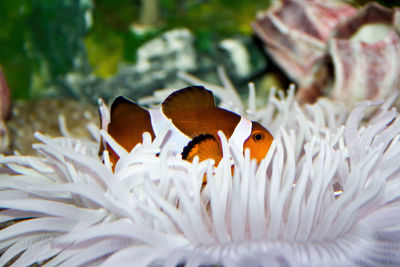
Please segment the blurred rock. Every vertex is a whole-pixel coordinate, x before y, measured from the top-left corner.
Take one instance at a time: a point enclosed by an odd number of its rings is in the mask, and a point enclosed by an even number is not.
[[[38,142],[33,135],[34,132],[38,131],[51,136],[61,136],[59,114],[65,117],[66,128],[72,136],[83,138],[91,138],[89,131],[86,129],[89,122],[99,123],[97,107],[94,105],[84,105],[73,99],[43,99],[41,100],[34,100],[28,101],[22,100],[14,102],[12,113],[12,117],[8,123],[11,145],[11,152],[16,151],[22,154],[31,155],[37,152],[32,149],[32,144]]]
[[[137,52],[138,59],[136,64],[121,64],[117,74],[106,82],[105,89],[112,89],[111,95],[116,96],[121,94],[132,96],[136,99],[143,96],[151,94],[153,89],[159,89],[167,86],[176,79],[176,73],[179,71],[194,71],[197,67],[197,54],[194,45],[194,36],[188,29],[176,29],[165,33],[141,46]],[[105,95],[111,92],[104,92]]]
[[[214,62],[215,65],[223,64],[230,78],[235,82],[241,82],[250,80],[250,79],[263,71],[267,66],[266,58],[263,54],[249,37],[237,37],[223,40],[219,43],[219,47],[221,56],[220,62]]]
[[[72,95],[80,99],[86,99],[95,104],[99,96],[108,103],[117,96],[124,95],[134,100],[149,95],[155,90],[165,88],[180,88],[187,85],[176,76],[179,71],[189,72],[208,82],[214,83],[218,81],[216,69],[220,65],[224,66],[233,82],[240,83],[247,83],[250,79],[264,70],[266,66],[266,60],[259,48],[254,45],[249,37],[241,37],[214,42],[211,51],[197,51],[196,40],[193,34],[187,29],[175,29],[166,32],[142,45],[137,52],[137,62],[132,64],[126,63],[121,63],[117,73],[113,76],[106,80],[99,78],[91,73],[87,74],[80,72],[71,72],[60,80],[60,84]]]
[[[141,97],[151,94],[153,90],[160,89],[166,87],[170,84],[176,83],[176,73],[179,71],[191,71],[195,70],[197,66],[196,57],[196,51],[194,45],[194,36],[186,29],[176,29],[165,33],[141,46],[137,52],[138,58],[135,64],[121,63],[117,73],[108,79],[104,80],[92,74],[87,74],[79,72],[71,72],[63,78],[61,84],[76,97],[79,99],[86,99],[95,104],[98,98],[103,98],[107,103],[119,95],[124,95],[136,100]]]

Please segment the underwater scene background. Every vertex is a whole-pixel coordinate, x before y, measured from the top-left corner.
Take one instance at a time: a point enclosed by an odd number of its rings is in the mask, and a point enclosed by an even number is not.
[[[2,99],[3,117],[9,119],[10,138],[1,150],[8,153],[16,149],[22,152],[31,152],[32,133],[37,130],[58,134],[58,113],[71,117],[72,121],[84,121],[97,116],[96,106],[98,98],[103,98],[107,103],[120,94],[136,100],[162,88],[183,88],[186,84],[176,75],[181,71],[188,72],[205,81],[218,83],[216,67],[222,66],[239,91],[246,98],[248,81],[256,82],[259,93],[259,102],[266,98],[270,87],[287,88],[290,82],[298,82],[278,67],[265,51],[261,38],[256,36],[251,26],[257,14],[268,8],[271,3],[266,0],[239,0],[234,2],[223,0],[204,1],[160,0],[135,1],[121,0],[71,0],[11,1],[1,0],[0,5],[0,14],[3,23],[0,29],[0,65],[14,105],[10,104],[6,93]],[[357,7],[365,5],[367,1],[350,1],[350,5]],[[396,5],[398,1],[379,1],[390,8]],[[74,122],[70,127],[72,132],[83,132],[74,128],[82,124]]]
[[[250,23],[254,18],[256,12],[267,7],[269,1],[235,1],[235,5],[228,1],[134,1],[120,0],[112,1],[68,0],[44,1],[0,1],[0,9],[3,25],[0,30],[0,60],[13,102],[13,115],[9,126],[12,136],[24,136],[24,138],[12,138],[10,145],[6,151],[31,152],[32,132],[38,130],[58,135],[58,114],[65,114],[72,123],[69,127],[73,133],[75,128],[85,124],[84,110],[88,110],[92,119],[97,116],[97,100],[100,96],[107,102],[121,94],[136,100],[140,97],[151,94],[153,90],[171,87],[178,89],[186,84],[176,77],[177,71],[188,71],[210,81],[216,81],[216,66],[223,65],[235,81],[244,85],[251,79],[264,71],[267,65],[262,49],[253,41]],[[248,63],[236,70],[232,63],[238,68],[242,63],[235,62],[229,42],[232,37],[248,58]]]

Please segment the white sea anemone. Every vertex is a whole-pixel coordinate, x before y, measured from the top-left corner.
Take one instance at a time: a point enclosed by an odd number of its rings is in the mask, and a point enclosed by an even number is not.
[[[250,97],[250,118],[261,120],[274,134],[275,140],[268,154],[258,167],[250,159],[248,151],[243,155],[234,147],[229,146],[224,136],[220,135],[223,146],[224,156],[216,170],[211,160],[189,163],[172,154],[170,141],[159,151],[164,135],[160,134],[154,141],[145,133],[142,143],[129,152],[124,151],[117,143],[111,144],[121,157],[114,174],[106,160],[104,165],[98,156],[98,143],[79,140],[69,137],[51,138],[39,133],[35,135],[42,143],[34,146],[43,156],[10,156],[0,158],[0,163],[4,165],[0,179],[0,218],[2,222],[14,220],[18,221],[0,231],[1,266],[13,259],[13,266],[26,266],[37,263],[47,266],[174,266],[181,264],[192,266],[222,265],[230,266],[398,266],[400,262],[400,120],[397,109],[389,108],[395,97],[383,102],[363,102],[350,112],[345,108],[324,98],[315,104],[302,107],[295,102],[292,88],[287,96],[275,97],[273,90],[266,107],[256,110],[253,87]],[[229,89],[218,93],[223,99],[237,99]],[[376,109],[372,117],[364,117],[371,105]],[[203,174],[207,175],[207,185],[202,189]],[[231,163],[235,166],[232,176]],[[104,138],[111,138],[103,132]]]

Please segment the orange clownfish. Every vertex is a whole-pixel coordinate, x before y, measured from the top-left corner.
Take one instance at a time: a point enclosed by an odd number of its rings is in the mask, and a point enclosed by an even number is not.
[[[217,166],[222,157],[222,149],[221,142],[217,133],[220,129],[230,142],[234,143],[241,150],[250,149],[250,156],[259,163],[266,155],[273,140],[271,133],[258,122],[252,121],[232,112],[216,106],[213,93],[201,86],[192,86],[174,92],[166,98],[159,108],[147,109],[121,96],[117,97],[112,104],[110,120],[108,127],[108,133],[124,148],[129,151],[138,144],[142,142],[142,132],[149,132],[153,140],[171,119],[172,125],[167,136],[173,140],[176,145],[174,149],[181,154],[183,159],[190,161],[197,155],[200,161],[210,158],[214,159]],[[105,150],[110,151],[110,160],[114,169],[119,157],[107,143]]]

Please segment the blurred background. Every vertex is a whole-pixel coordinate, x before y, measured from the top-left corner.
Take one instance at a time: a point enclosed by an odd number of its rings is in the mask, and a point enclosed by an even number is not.
[[[37,130],[59,136],[60,114],[66,114],[66,126],[73,135],[85,136],[83,128],[88,121],[97,120],[96,102],[99,96],[109,103],[114,97],[121,94],[133,99],[149,95],[154,90],[164,88],[180,88],[186,85],[176,74],[182,71],[190,73],[208,82],[219,83],[216,70],[221,65],[240,92],[245,95],[247,83],[252,80],[261,85],[258,90],[272,86],[285,89],[290,81],[274,64],[265,53],[262,42],[254,35],[251,25],[257,14],[269,7],[271,0],[84,0],[0,0],[0,15],[2,23],[0,30],[0,59],[2,87],[8,88],[12,102],[7,104],[7,94],[3,92],[0,101],[2,107],[13,106],[10,114],[2,114],[8,121],[8,144],[3,143],[1,150],[7,153],[17,150],[23,153],[31,153],[32,133]],[[399,5],[398,1],[383,0],[378,2],[389,7]],[[369,1],[346,1],[357,8]]]
[[[237,0],[233,2],[228,0],[215,0],[211,1],[201,0],[135,0],[44,0],[36,1],[24,0],[14,1],[0,0],[0,14],[3,24],[0,30],[0,62],[2,66],[14,99],[23,99],[47,96],[91,97],[94,89],[89,87],[105,87],[100,84],[114,76],[128,71],[138,60],[138,49],[148,41],[172,30],[188,30],[188,32],[176,32],[177,36],[171,38],[180,39],[183,49],[193,49],[197,51],[179,51],[206,54],[212,62],[215,55],[219,57],[217,49],[221,41],[227,38],[239,38],[242,43],[251,45],[249,39],[252,34],[250,23],[254,19],[256,12],[268,8],[269,0]],[[182,69],[198,71],[202,66],[191,66],[189,61]],[[106,88],[114,91],[116,86],[124,86],[115,81],[112,88]],[[94,94],[106,97],[111,93],[101,92]],[[158,55],[162,52],[168,54],[169,51],[148,51]],[[82,86],[88,91],[86,95],[82,95]],[[144,77],[135,83],[146,83]],[[205,58],[196,55],[195,61]],[[205,65],[213,63],[200,62]]]

